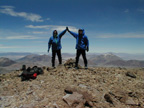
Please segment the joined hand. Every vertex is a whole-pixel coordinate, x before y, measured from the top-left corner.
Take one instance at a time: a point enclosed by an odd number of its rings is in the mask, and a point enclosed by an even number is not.
[[[66,29],[69,33],[69,28],[67,27],[66,28]]]

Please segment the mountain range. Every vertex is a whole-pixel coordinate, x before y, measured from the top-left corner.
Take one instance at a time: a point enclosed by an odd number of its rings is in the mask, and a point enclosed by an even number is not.
[[[24,65],[27,65],[25,66],[31,67],[36,65],[37,66],[49,66],[50,68],[51,64],[51,56],[47,55],[43,55],[31,54],[16,60],[12,60],[8,58],[1,57],[0,60],[0,73],[5,73],[10,71],[8,70],[17,70],[21,68],[23,64]],[[106,53],[108,54],[96,55],[92,55],[88,57],[88,65],[91,67],[134,67],[132,68],[139,67],[144,67],[144,61],[136,60],[125,60],[111,53]],[[63,57],[63,62],[64,62],[69,58],[73,58],[73,60],[75,56],[71,54],[65,54]],[[83,60],[81,56],[80,59],[79,64],[83,66]],[[56,58],[56,65],[58,64],[58,60]]]
[[[10,58],[1,57],[0,60],[0,67],[4,67],[9,66],[17,62],[14,61],[9,59]]]
[[[12,60],[8,58],[0,58],[0,73],[6,73],[13,70],[17,70],[21,68],[23,64],[24,65],[25,65],[29,67],[36,66],[50,66],[51,64],[51,57],[47,55],[37,55],[31,54],[33,55],[28,55],[19,59],[15,60]]]
[[[90,58],[89,61],[91,64],[89,65],[96,66],[100,66],[115,67],[144,67],[144,61],[138,60],[124,60],[121,58],[113,54],[109,53],[108,54],[100,55]]]
[[[0,52],[0,57],[3,57],[8,58],[13,60],[17,60],[28,55],[45,55],[43,54],[47,55],[47,53],[45,52],[36,52],[32,53],[26,52]],[[108,52],[107,54],[113,54],[125,60],[144,60],[144,54],[135,54],[121,53]],[[75,57],[75,53],[62,53],[63,58],[68,58],[66,59],[70,58],[74,58]],[[103,55],[106,53],[87,53],[87,57],[88,59],[92,57],[95,57],[97,55]],[[48,55],[52,55],[50,54],[52,53],[48,54]]]

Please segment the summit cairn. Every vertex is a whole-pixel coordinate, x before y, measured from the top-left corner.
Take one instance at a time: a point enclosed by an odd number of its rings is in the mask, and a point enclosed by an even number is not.
[[[66,69],[71,68],[75,68],[75,60],[71,58],[67,60],[64,64],[65,68],[68,68]],[[79,68],[82,68],[80,67],[82,66],[78,65]]]

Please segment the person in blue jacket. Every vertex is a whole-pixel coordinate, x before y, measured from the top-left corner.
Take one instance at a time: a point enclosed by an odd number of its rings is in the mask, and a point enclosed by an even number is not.
[[[52,67],[56,68],[55,67],[55,58],[56,54],[57,54],[59,62],[59,64],[62,64],[62,60],[61,51],[62,47],[61,44],[61,40],[62,36],[66,33],[67,30],[66,29],[63,31],[59,34],[58,34],[57,30],[54,30],[53,32],[53,36],[50,37],[48,44],[48,54],[51,47],[52,45]]]
[[[86,49],[88,53],[89,49],[89,42],[88,38],[85,34],[84,29],[80,29],[78,30],[78,34],[73,32],[68,29],[68,27],[66,28],[69,33],[76,39],[76,50],[77,48],[76,59],[75,68],[78,69],[78,64],[80,55],[82,54],[83,60],[84,60],[85,68],[85,69],[89,68],[87,66],[88,62],[87,64],[86,51]]]

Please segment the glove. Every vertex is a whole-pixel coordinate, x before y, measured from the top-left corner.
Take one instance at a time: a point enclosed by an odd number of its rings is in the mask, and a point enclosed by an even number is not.
[[[87,47],[86,51],[87,49],[87,53],[89,51],[89,47]]]
[[[69,33],[69,28],[67,27],[66,28],[66,29]]]
[[[47,51],[49,54],[49,49]]]

